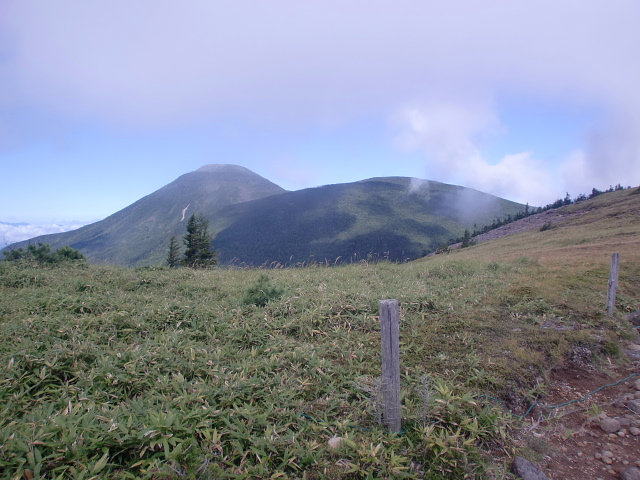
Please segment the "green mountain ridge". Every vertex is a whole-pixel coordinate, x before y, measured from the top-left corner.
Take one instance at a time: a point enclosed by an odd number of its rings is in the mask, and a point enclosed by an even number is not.
[[[386,258],[394,261],[416,258],[425,250],[433,250],[441,243],[461,235],[465,229],[491,222],[494,218],[522,211],[521,205],[473,190],[430,181],[422,181],[421,188],[411,188],[414,179],[404,177],[369,179],[353,183],[332,185],[286,193],[256,201],[233,205],[221,212],[221,218],[229,226],[216,232],[214,243],[220,250],[223,263],[238,259],[253,265],[260,265],[269,262],[292,264],[308,261],[326,262],[359,260],[367,257]],[[484,205],[480,211],[476,205]]]
[[[401,177],[372,178],[351,183],[329,185],[289,192],[249,170],[235,165],[207,165],[181,177],[102,221],[68,232],[37,237],[8,247],[15,248],[37,242],[50,243],[53,249],[68,245],[81,251],[90,262],[129,266],[162,265],[165,259],[170,236],[183,236],[188,216],[195,212],[202,212],[210,222],[214,247],[219,253],[220,262],[258,266],[265,264],[291,265],[309,262],[351,262],[373,257],[399,261],[417,258],[426,250],[432,250],[441,243],[460,236],[466,228],[488,224],[494,219],[523,211],[523,205],[471,189],[432,181]]]

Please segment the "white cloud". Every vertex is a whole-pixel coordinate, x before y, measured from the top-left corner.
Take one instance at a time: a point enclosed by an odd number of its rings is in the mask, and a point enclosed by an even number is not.
[[[620,184],[624,187],[640,185],[640,117],[619,113],[607,119],[602,124],[588,133],[584,148],[570,153],[560,167],[559,172],[563,179],[567,191],[575,195],[582,193],[589,194],[593,188],[603,189]]]
[[[473,186],[521,201],[548,203],[564,193],[563,179],[550,177],[565,171],[566,188],[573,192],[608,183],[640,183],[640,145],[636,132],[640,131],[640,64],[638,60],[640,2],[629,0],[599,2],[540,0],[533,2],[457,0],[453,1],[404,0],[380,2],[326,0],[322,2],[212,2],[208,0],[136,2],[113,0],[108,2],[23,0],[1,4],[0,14],[0,144],[11,144],[39,135],[62,137],[76,126],[80,131],[89,121],[127,131],[191,126],[198,122],[221,121],[266,131],[275,125],[295,137],[315,125],[338,124],[372,115],[383,118],[405,105],[417,105],[400,113],[407,130],[401,142],[425,152],[431,178]],[[560,169],[537,157],[534,144],[495,161],[482,152],[482,138],[502,128],[491,99],[501,93],[593,106],[610,114],[606,127],[592,133],[579,154],[569,156]],[[283,176],[302,183],[314,173],[292,163]],[[252,142],[248,133],[239,133],[239,141]],[[19,118],[29,112],[29,120]]]
[[[621,0],[606,3],[544,0],[527,3],[498,0],[480,3],[475,1],[431,2],[408,0],[375,4],[358,1],[293,2],[287,1],[219,3],[201,0],[178,4],[167,0],[134,3],[124,0],[101,2],[61,0],[54,3],[25,0],[4,6],[0,26],[5,52],[0,78],[4,86],[0,101],[11,103],[16,99],[76,118],[103,118],[120,125],[176,125],[200,116],[225,115],[256,116],[269,121],[298,121],[302,117],[343,114],[405,101],[410,97],[456,85],[459,92],[487,88],[513,88],[563,96],[596,95],[625,106],[631,94],[638,99],[636,78],[640,68],[636,61],[637,25],[640,3]]]
[[[410,107],[398,113],[396,123],[402,129],[398,137],[399,143],[406,148],[423,150],[426,161],[426,174],[430,179],[459,184],[523,203],[529,203],[533,205],[548,203],[554,194],[553,180],[544,163],[534,158],[532,152],[522,152],[504,156],[496,163],[490,163],[482,154],[478,138],[500,130],[500,125],[494,114],[484,106],[467,109],[460,105],[452,104],[439,104],[431,107]]]
[[[14,243],[44,235],[64,232],[77,229],[84,225],[59,225],[55,224],[41,225],[32,225],[10,224],[0,222],[0,248],[10,245]]]
[[[529,203],[533,205],[541,205],[553,198],[556,191],[552,177],[546,168],[544,162],[534,158],[532,152],[523,152],[504,156],[493,166],[480,156],[473,157],[471,164],[466,167],[469,185],[483,191],[492,193],[501,197],[511,199],[523,203]]]

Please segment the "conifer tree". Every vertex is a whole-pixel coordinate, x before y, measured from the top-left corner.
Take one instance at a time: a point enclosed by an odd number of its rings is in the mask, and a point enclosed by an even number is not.
[[[474,244],[475,243],[472,239],[471,232],[467,229],[465,229],[464,235],[462,239],[461,246],[460,248],[466,248]]]
[[[177,267],[180,263],[180,248],[179,243],[176,236],[172,236],[170,242],[169,246],[169,250],[167,258],[167,265],[171,268]]]
[[[183,238],[183,242],[186,248],[182,262],[184,265],[193,268],[206,268],[215,266],[217,263],[217,252],[212,249],[212,237],[208,230],[208,220],[201,214],[193,214],[189,217],[187,225],[187,232]]]

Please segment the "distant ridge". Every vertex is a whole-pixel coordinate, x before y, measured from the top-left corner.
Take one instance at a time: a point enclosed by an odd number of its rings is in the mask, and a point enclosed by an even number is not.
[[[402,177],[373,178],[351,183],[331,185],[289,192],[246,168],[235,165],[213,164],[183,175],[167,185],[103,220],[70,232],[41,236],[29,241],[49,243],[54,248],[69,245],[81,251],[90,262],[129,266],[160,265],[164,263],[170,237],[184,235],[186,218],[196,211],[208,217],[221,263],[253,265],[271,264],[290,265],[315,261],[357,261],[364,258],[413,259],[462,234],[466,228],[485,225],[494,219],[518,213],[525,206],[471,189],[425,180]],[[19,247],[30,242],[20,242],[10,247]]]

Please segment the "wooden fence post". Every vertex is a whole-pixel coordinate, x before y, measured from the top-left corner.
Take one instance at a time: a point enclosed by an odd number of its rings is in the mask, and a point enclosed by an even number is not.
[[[401,415],[400,382],[400,358],[399,335],[399,308],[398,301],[394,299],[380,300],[380,317],[382,336],[382,389],[384,406],[383,411],[383,422],[392,432],[400,432],[402,420]]]
[[[612,316],[614,312],[619,273],[620,261],[620,253],[612,253],[610,275],[608,283],[607,304],[607,311],[608,315]]]

